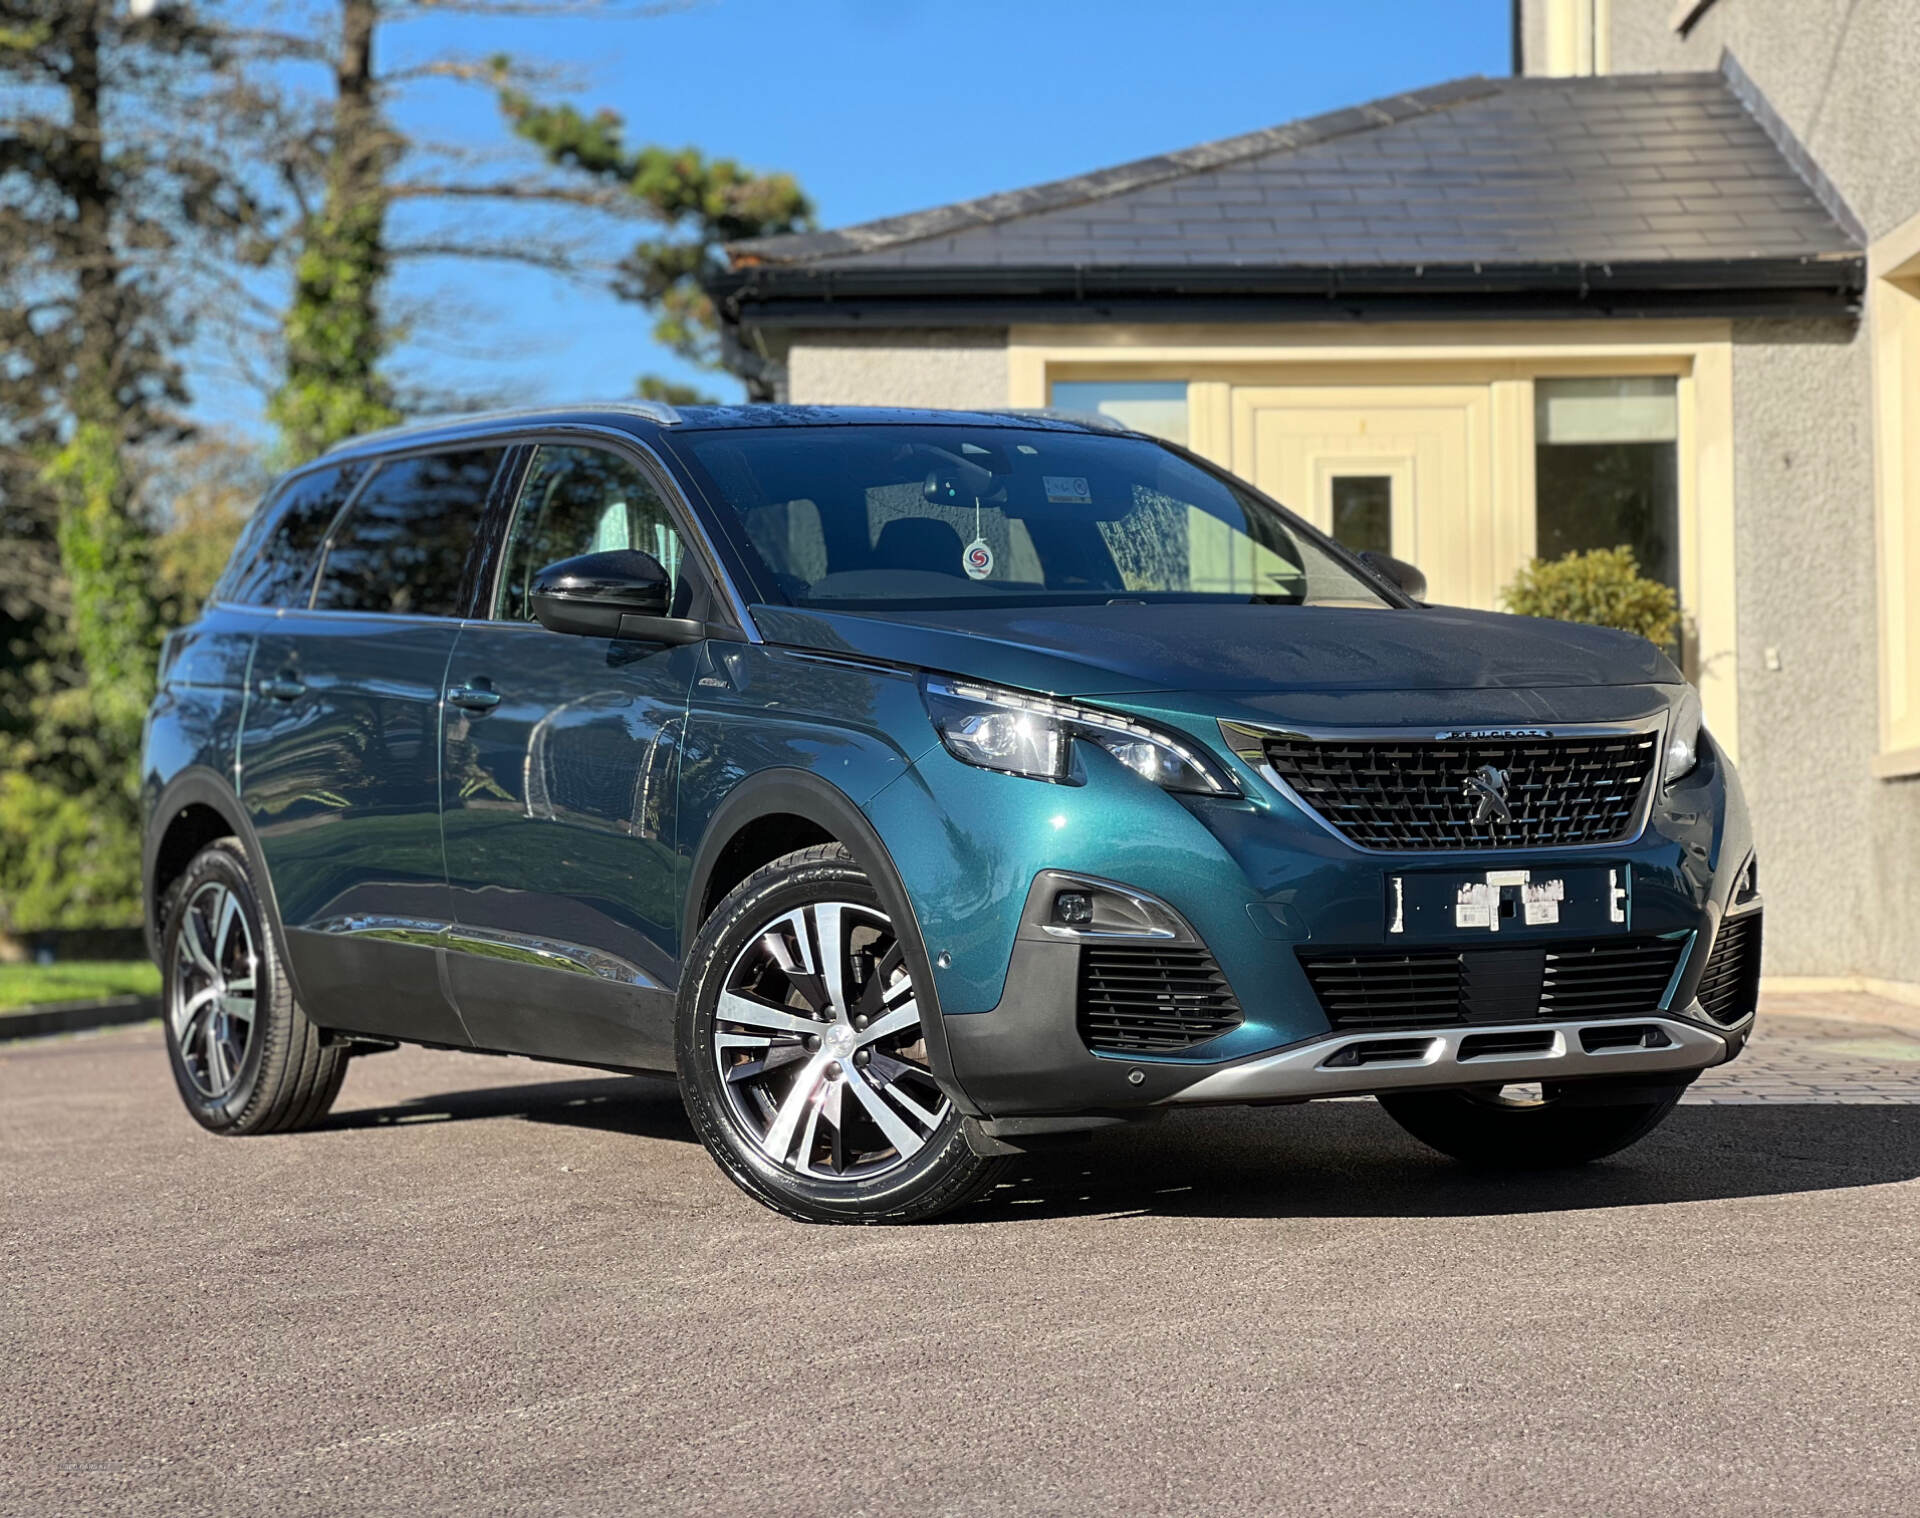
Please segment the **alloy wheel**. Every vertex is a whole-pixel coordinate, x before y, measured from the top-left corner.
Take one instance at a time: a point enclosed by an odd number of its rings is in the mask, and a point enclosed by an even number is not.
[[[252,934],[241,899],[226,885],[209,880],[189,897],[176,941],[169,997],[169,1019],[184,1069],[200,1094],[212,1101],[224,1097],[235,1087],[257,1024],[257,958]]]
[[[904,1164],[923,1148],[952,1108],[931,1074],[913,980],[888,916],[873,907],[831,900],[791,910],[768,924],[735,959],[724,981],[715,1013],[713,1054],[729,1108],[741,1129],[763,1154],[792,1173],[827,1181],[865,1180]]]

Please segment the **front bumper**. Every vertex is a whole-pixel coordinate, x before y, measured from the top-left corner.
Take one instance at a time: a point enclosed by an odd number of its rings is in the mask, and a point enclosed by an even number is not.
[[[1410,1032],[1365,1034],[1341,1033],[1213,1071],[1165,1100],[1176,1105],[1289,1101],[1425,1087],[1451,1087],[1694,1072],[1726,1061],[1737,1051],[1743,1035],[1718,1032],[1667,1015],[1647,1017],[1461,1026]]]
[[[1145,1112],[1184,1103],[1290,1101],[1384,1090],[1532,1081],[1581,1082],[1640,1074],[1674,1079],[1735,1057],[1750,1023],[1717,1023],[1695,1000],[1723,918],[1759,909],[1759,901],[1730,899],[1753,845],[1736,776],[1712,744],[1703,744],[1699,767],[1660,796],[1639,837],[1583,853],[1434,852],[1416,857],[1366,854],[1340,840],[1254,774],[1243,776],[1243,799],[1172,798],[1091,753],[1084,786],[1053,786],[978,771],[934,750],[866,807],[892,852],[927,948],[941,1012],[936,1063],[967,1111],[996,1120]],[[1678,969],[1655,1004],[1590,1017],[1536,1004],[1478,1005],[1442,1028],[1376,1030],[1379,1037],[1418,1044],[1404,1059],[1342,1051],[1377,1034],[1332,1022],[1306,970],[1315,956],[1398,949],[1417,940],[1389,938],[1387,907],[1393,874],[1411,869],[1474,872],[1514,865],[1549,873],[1576,867],[1631,872],[1630,921],[1605,931],[1683,943]],[[1043,881],[1063,874],[1106,883],[1161,904],[1211,957],[1245,1015],[1226,1033],[1180,1050],[1125,1052],[1092,1046],[1082,1021],[1082,951],[1037,920]],[[1637,1044],[1611,1037],[1632,1026],[1644,1032]],[[1493,948],[1530,941],[1503,933]]]

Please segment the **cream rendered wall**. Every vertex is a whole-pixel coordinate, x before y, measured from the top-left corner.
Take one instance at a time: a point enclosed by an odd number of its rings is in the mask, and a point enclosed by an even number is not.
[[[797,404],[830,403],[965,408],[1000,408],[1009,404],[1005,330],[894,330],[869,332],[805,331],[794,333],[787,360],[787,400]]]

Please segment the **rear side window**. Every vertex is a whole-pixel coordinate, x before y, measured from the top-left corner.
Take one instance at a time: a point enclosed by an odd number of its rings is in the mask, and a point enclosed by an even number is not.
[[[305,606],[326,532],[366,470],[363,464],[347,464],[302,475],[285,485],[256,516],[241,537],[228,568],[214,592],[214,599],[239,604],[280,608]]]
[[[436,616],[459,616],[465,567],[502,449],[491,448],[419,456],[384,463],[364,488],[334,534],[323,564],[313,603],[316,609]]]

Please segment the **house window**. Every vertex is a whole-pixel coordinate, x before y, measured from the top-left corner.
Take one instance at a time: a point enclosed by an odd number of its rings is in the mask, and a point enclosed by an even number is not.
[[[1134,429],[1186,446],[1188,442],[1188,387],[1186,381],[1095,381],[1055,381],[1051,386],[1051,405],[1054,409],[1104,415]]]
[[[1332,535],[1346,547],[1357,552],[1369,550],[1385,554],[1392,553],[1392,475],[1335,475],[1331,481],[1331,505]]]
[[[1535,482],[1537,553],[1543,559],[1623,545],[1632,549],[1644,574],[1680,590],[1676,381],[1669,377],[1542,379],[1535,383]]]

